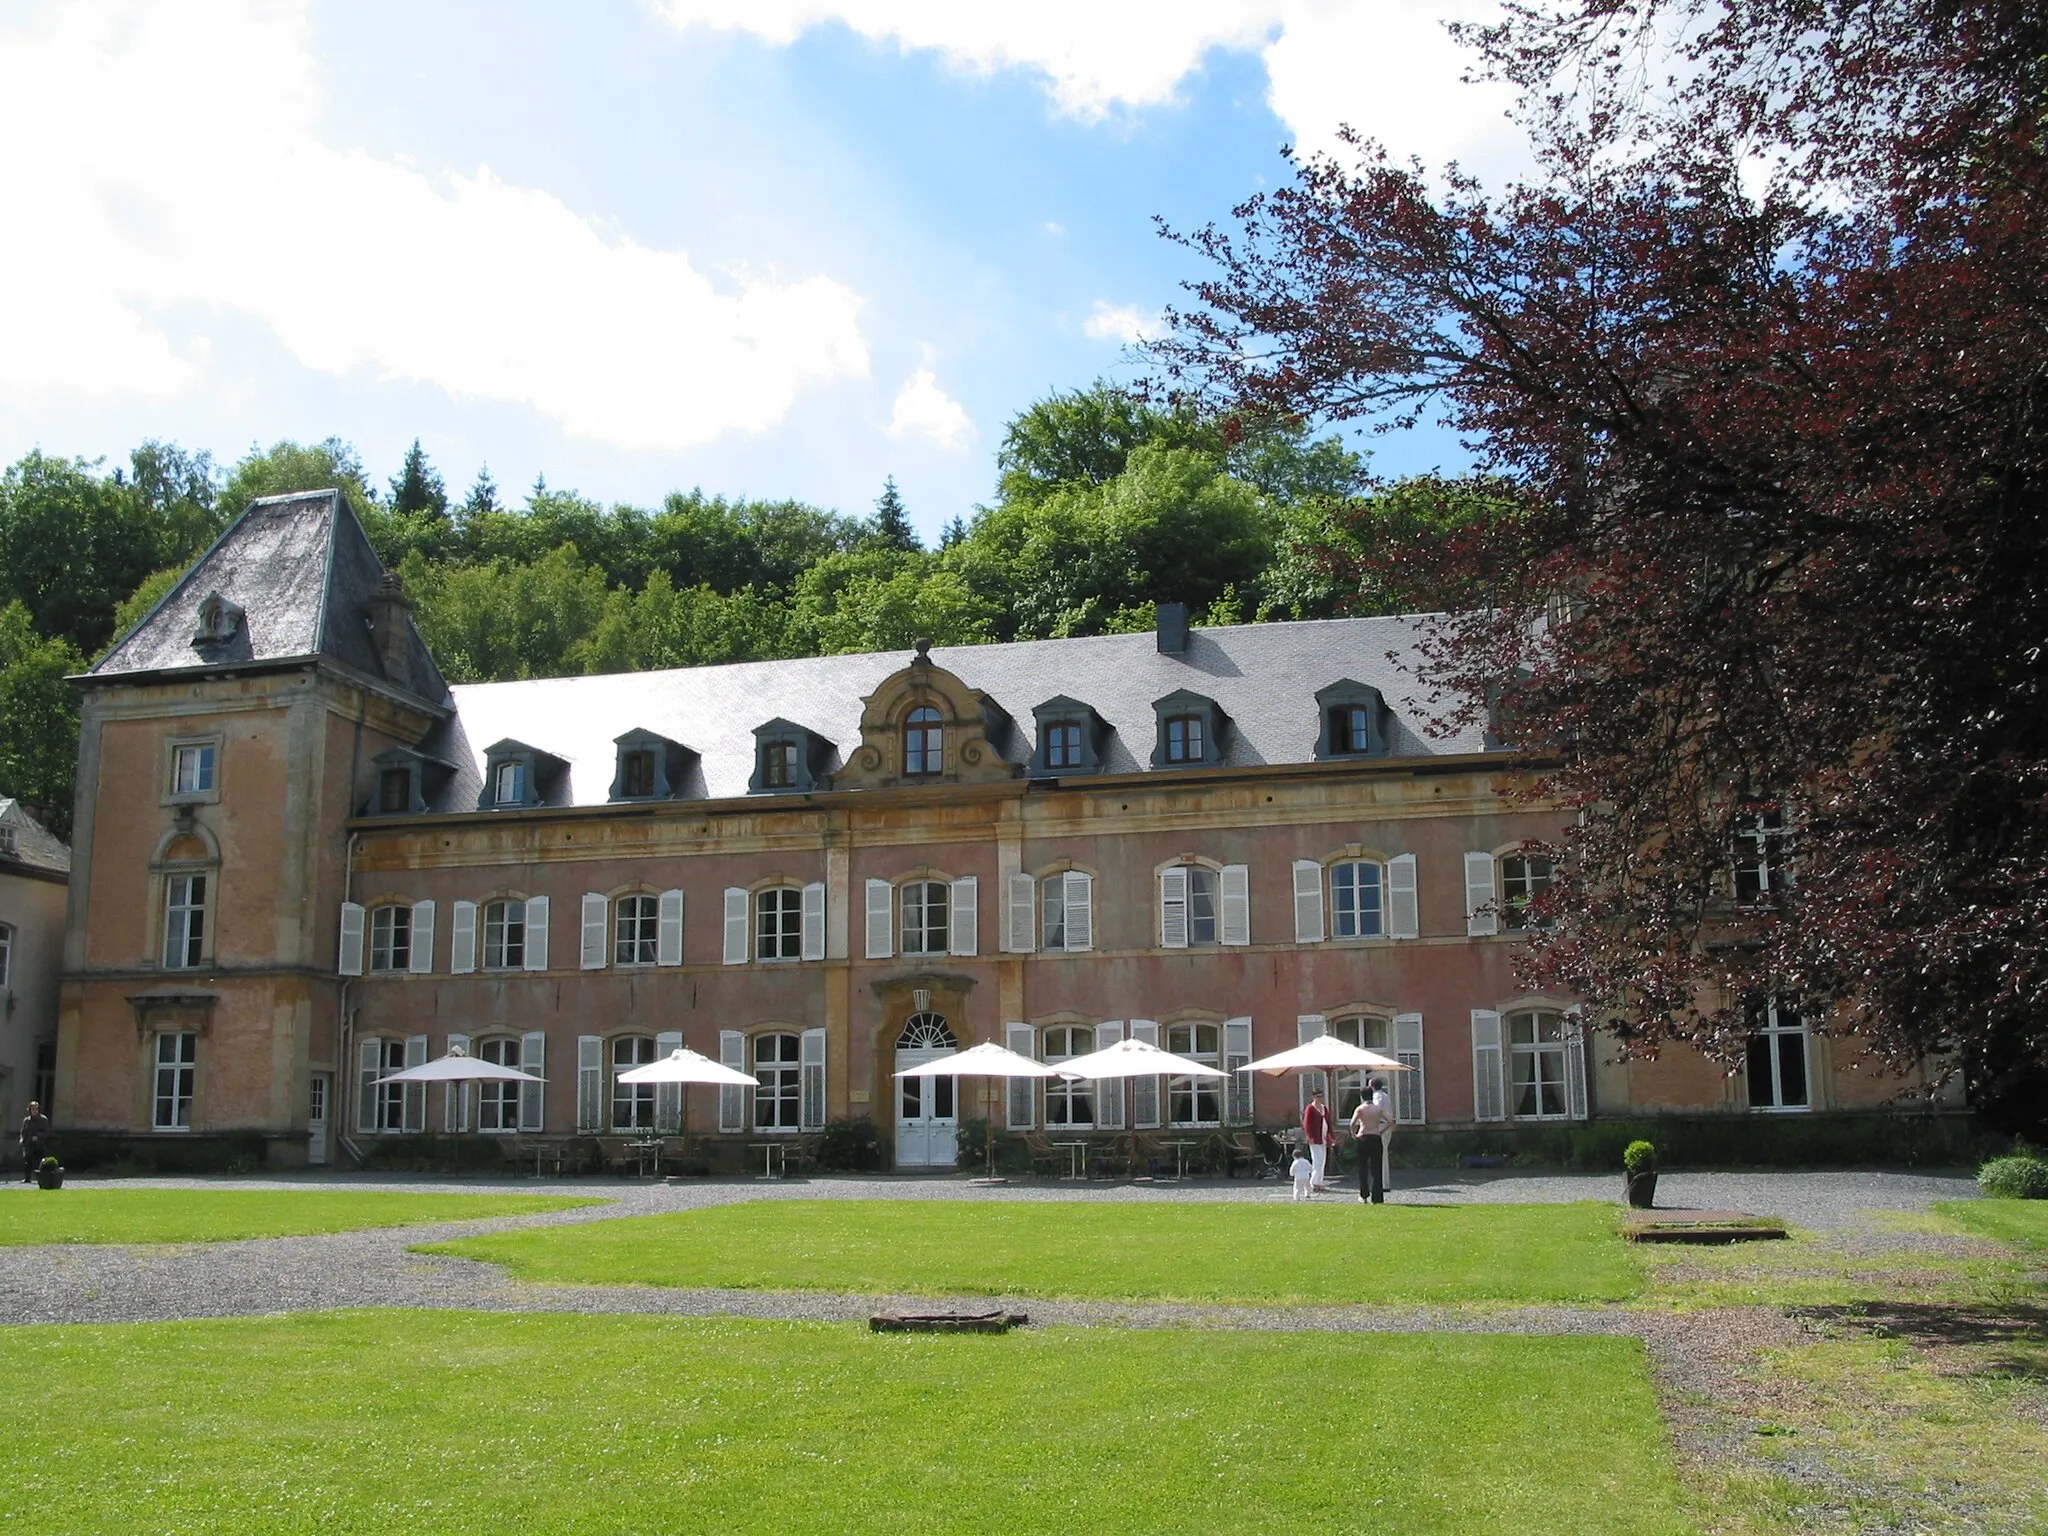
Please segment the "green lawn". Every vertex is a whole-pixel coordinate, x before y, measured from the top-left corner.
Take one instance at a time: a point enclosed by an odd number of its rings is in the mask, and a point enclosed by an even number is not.
[[[366,1228],[527,1214],[604,1202],[584,1198],[493,1194],[444,1194],[316,1189],[279,1191],[121,1187],[9,1192],[0,1198],[0,1245],[75,1243],[176,1243],[319,1234]]]
[[[640,1532],[755,1531],[1244,1533],[1296,1529],[1385,1533],[1676,1533],[1687,1529],[1640,1345],[1618,1338],[1062,1330],[984,1337],[874,1336],[855,1326],[625,1317],[356,1312],[154,1325],[0,1328],[0,1376],[35,1403],[0,1439],[0,1505],[64,1532]]]
[[[1937,1203],[1932,1209],[1978,1235],[2024,1251],[2048,1252],[2048,1200],[1984,1199]]]
[[[426,1249],[500,1263],[524,1279],[553,1283],[736,1287],[787,1290],[1211,1301],[1406,1302],[1613,1300],[1634,1296],[1643,1284],[1640,1262],[1617,1237],[1617,1208],[1605,1204],[1428,1206],[1190,1205],[862,1200],[748,1202],[680,1213],[455,1240]]]

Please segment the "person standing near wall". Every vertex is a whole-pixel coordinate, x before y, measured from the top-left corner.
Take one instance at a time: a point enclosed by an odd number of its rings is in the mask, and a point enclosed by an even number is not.
[[[1335,1133],[1323,1092],[1319,1089],[1313,1093],[1303,1116],[1303,1133],[1308,1144],[1312,1170],[1311,1188],[1314,1193],[1324,1193],[1327,1162],[1331,1143],[1335,1140]]]
[[[20,1134],[25,1182],[33,1182],[38,1164],[44,1155],[52,1129],[52,1123],[37,1101],[31,1101],[21,1124]]]
[[[1357,1145],[1359,1160],[1359,1198],[1361,1202],[1384,1203],[1388,1178],[1387,1162],[1394,1122],[1388,1096],[1380,1080],[1373,1079],[1351,1118],[1350,1128]]]

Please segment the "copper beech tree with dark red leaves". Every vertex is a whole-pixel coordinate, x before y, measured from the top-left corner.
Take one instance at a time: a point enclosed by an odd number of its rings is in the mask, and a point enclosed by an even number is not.
[[[2039,1127],[2048,1090],[2048,509],[2048,7],[1988,0],[1582,0],[1467,34],[1488,69],[1519,84],[1541,173],[1495,196],[1453,173],[1434,180],[1354,140],[1352,161],[1310,160],[1289,186],[1238,207],[1233,227],[1176,236],[1214,264],[1158,353],[1168,386],[1240,413],[1403,421],[1436,411],[1466,434],[1515,503],[1436,551],[1439,581],[1484,595],[1436,636],[1438,697],[1490,699],[1504,736],[1533,753],[1533,792],[1575,810],[1527,980],[1572,988],[1631,1051],[1687,1040],[1737,1068],[1759,997],[1795,998],[1814,1027],[1856,1034],[1883,1063],[1951,1060],[2002,1122]],[[1757,853],[1777,863],[1759,889]]]

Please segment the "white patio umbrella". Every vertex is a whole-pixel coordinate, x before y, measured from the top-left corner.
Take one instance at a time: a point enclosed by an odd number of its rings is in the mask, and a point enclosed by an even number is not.
[[[1414,1069],[1378,1053],[1327,1034],[1285,1051],[1247,1063],[1237,1069],[1243,1071],[1261,1071],[1277,1076],[1291,1071],[1320,1070],[1409,1071]]]
[[[1055,1067],[1042,1064],[993,1042],[984,1042],[963,1051],[894,1073],[895,1078],[917,1078],[938,1076],[1042,1079],[1072,1074],[1070,1064]],[[987,1182],[999,1182],[993,1172],[993,1126],[986,1140],[988,1155]]]
[[[616,1081],[626,1085],[681,1085],[696,1084],[756,1088],[760,1086],[758,1078],[711,1059],[687,1047],[680,1047],[667,1056],[618,1074]],[[680,1095],[679,1114],[679,1132],[687,1139],[687,1095]],[[685,1157],[689,1149],[685,1139]]]
[[[1226,1078],[1230,1074],[1215,1067],[1167,1052],[1153,1044],[1133,1038],[1126,1038],[1104,1049],[1061,1062],[1056,1070],[1063,1075],[1099,1080],[1160,1076],[1179,1076]]]
[[[442,1057],[376,1079],[377,1084],[411,1084],[492,1081],[540,1082],[546,1080],[539,1075],[472,1057],[460,1046]]]

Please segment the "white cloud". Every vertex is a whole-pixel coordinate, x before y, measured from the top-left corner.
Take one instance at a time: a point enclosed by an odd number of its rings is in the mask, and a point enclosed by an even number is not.
[[[833,279],[732,271],[715,280],[680,251],[661,251],[604,232],[546,191],[506,184],[487,169],[434,180],[408,165],[324,143],[317,132],[321,97],[302,0],[110,0],[50,7],[41,22],[0,31],[0,205],[16,210],[12,233],[0,246],[0,396],[26,402],[53,395],[174,394],[192,387],[205,367],[204,337],[179,344],[175,328],[217,313],[257,319],[307,368],[435,385],[453,395],[527,404],[575,434],[621,447],[674,449],[775,426],[806,387],[868,374],[858,295]]]
[[[1132,344],[1152,340],[1163,334],[1165,330],[1158,315],[1149,315],[1134,305],[1112,305],[1103,300],[1096,300],[1091,315],[1083,322],[1083,332],[1091,338]]]
[[[894,401],[891,422],[886,430],[891,437],[922,436],[944,448],[963,449],[975,437],[975,428],[963,407],[940,388],[932,371],[921,366],[905,380]]]
[[[1333,150],[1338,126],[1347,122],[1404,157],[1416,153],[1435,165],[1454,157],[1480,168],[1520,163],[1520,134],[1501,118],[1508,96],[1496,88],[1464,88],[1458,83],[1469,59],[1443,31],[1446,19],[1484,21],[1496,14],[1497,0],[1178,0],[1170,7],[1146,0],[758,0],[657,0],[671,23],[746,31],[774,45],[788,45],[805,31],[834,21],[873,41],[939,53],[955,67],[982,74],[1003,67],[1040,73],[1059,110],[1083,120],[1098,120],[1113,110],[1155,107],[1174,101],[1181,83],[1213,48],[1260,53],[1268,73],[1268,103],[1305,150]]]

